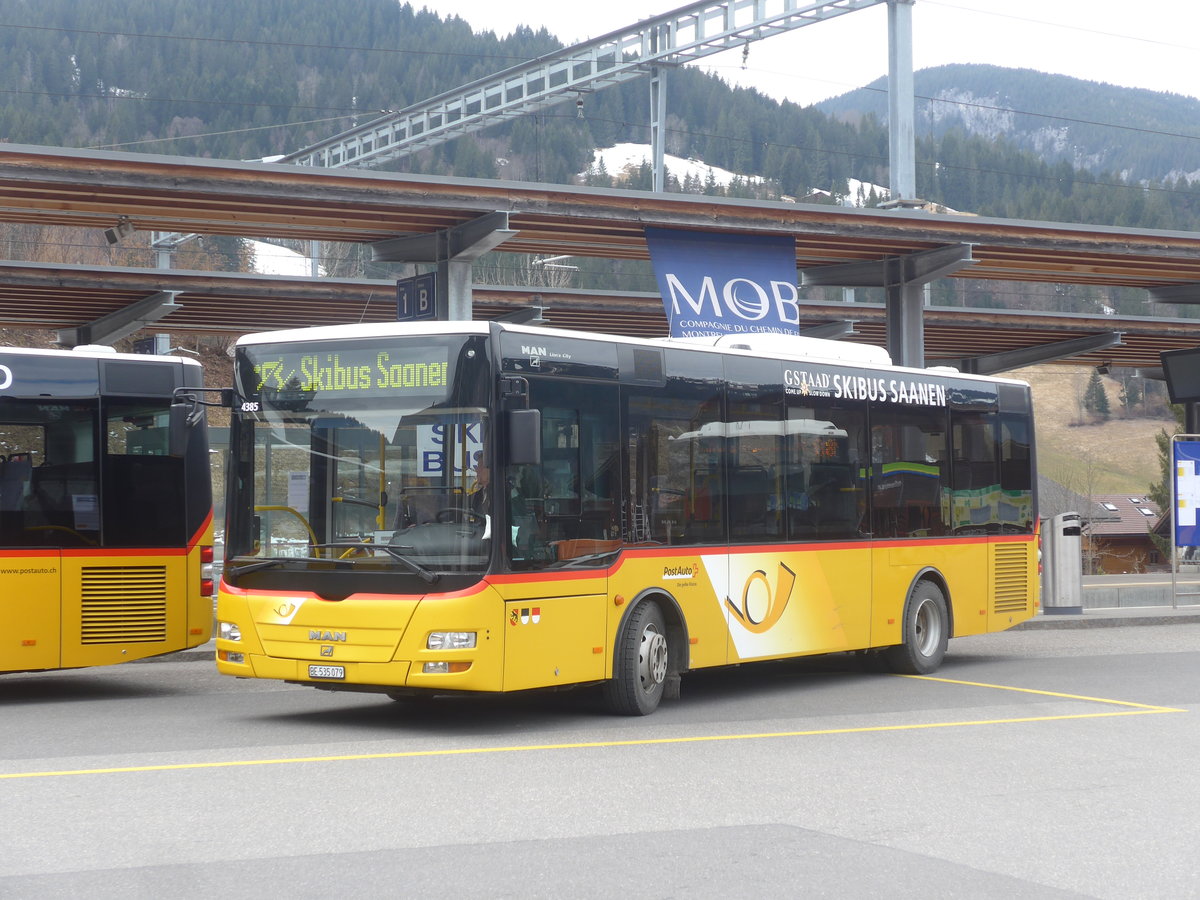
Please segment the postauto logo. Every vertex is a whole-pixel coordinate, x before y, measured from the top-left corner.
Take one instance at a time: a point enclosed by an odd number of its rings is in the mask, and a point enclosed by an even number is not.
[[[699,561],[686,564],[668,565],[664,566],[663,575],[663,580],[692,580],[698,577],[700,569]]]

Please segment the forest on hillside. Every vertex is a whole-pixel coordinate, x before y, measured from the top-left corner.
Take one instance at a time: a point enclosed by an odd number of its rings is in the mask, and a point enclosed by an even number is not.
[[[369,119],[561,47],[544,28],[520,27],[505,38],[394,0],[356,0],[335,4],[317,0],[222,0],[201,4],[172,0],[5,0],[0,33],[0,77],[8,89],[0,97],[0,137],[11,142],[249,160],[290,152]],[[766,180],[761,195],[807,197],[816,189],[846,195],[848,179],[887,185],[887,132],[876,109],[883,95],[875,85],[814,108],[776,101],[750,89],[736,89],[693,68],[671,71],[668,81],[668,152]],[[1023,148],[1003,134],[981,134],[951,127],[923,132],[918,141],[918,194],[924,199],[981,215],[1155,228],[1193,229],[1200,217],[1200,187],[1178,178],[1152,183],[1126,181],[1118,171],[1079,167],[1055,154]],[[647,139],[648,88],[635,82],[589,94],[581,117],[572,104],[504,124],[420,154],[400,165],[420,172],[568,183],[588,168],[593,148]],[[1146,131],[1164,129],[1163,116],[1187,114],[1185,98],[1139,91],[1159,100],[1119,106],[1125,89],[1032,72],[983,66],[953,66],[917,73],[918,92],[944,89],[949,79],[962,93],[1006,97],[1018,108],[1035,108],[1034,94],[1053,92],[1052,106],[1103,122],[1119,107],[1124,130],[1094,128],[1074,139],[1081,159],[1110,154],[1118,138],[1147,147]],[[752,192],[748,180],[727,188],[674,181],[674,190]],[[613,174],[592,171],[591,183],[614,183]],[[1156,171],[1177,171],[1185,167],[1161,161]]]

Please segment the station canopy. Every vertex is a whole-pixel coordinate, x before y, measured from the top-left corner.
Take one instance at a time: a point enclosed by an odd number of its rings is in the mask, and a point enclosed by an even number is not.
[[[398,240],[444,240],[488,217],[501,217],[504,252],[623,259],[647,259],[646,226],[792,236],[799,270],[819,284],[822,267],[895,262],[940,248],[963,247],[971,262],[949,275],[954,278],[1142,288],[1155,300],[1174,303],[1200,302],[1200,234],[944,215],[917,209],[868,209],[484,180],[0,144],[0,220],[107,230],[128,222],[135,230],[387,245]],[[0,263],[0,324],[57,328],[79,325],[156,292],[171,292],[178,307],[162,324],[168,328],[234,332],[395,318],[393,283],[228,275],[170,270],[72,267]],[[1129,318],[925,307],[925,356],[929,365],[1072,341],[1091,335],[1119,334],[1119,342],[1072,354],[1073,364],[1157,367],[1159,351],[1200,344],[1200,320],[1149,317]],[[552,326],[662,335],[666,328],[657,295],[474,286],[475,315],[485,319],[528,304],[536,291]],[[861,340],[880,344],[887,314],[877,304],[802,303],[801,328],[849,318]]]

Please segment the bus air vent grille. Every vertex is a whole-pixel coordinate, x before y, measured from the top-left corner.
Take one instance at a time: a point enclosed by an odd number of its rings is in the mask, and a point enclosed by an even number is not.
[[[994,613],[1009,613],[1027,610],[1030,601],[1029,592],[1029,558],[1027,545],[1023,543],[1002,543],[995,545],[994,571],[995,587]]]
[[[82,569],[81,640],[83,644],[138,643],[165,641],[167,636],[167,575],[165,566],[114,566],[110,567],[86,567]]]

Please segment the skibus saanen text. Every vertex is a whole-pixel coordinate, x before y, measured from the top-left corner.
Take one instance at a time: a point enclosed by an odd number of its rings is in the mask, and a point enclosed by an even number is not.
[[[172,357],[119,354],[101,347],[64,351],[0,349],[0,672],[45,670],[119,663],[205,644],[212,629],[212,500],[207,441],[202,410],[184,420],[176,403],[176,428],[170,428],[172,404],[178,388],[199,389],[203,379],[197,362]]]
[[[690,669],[840,651],[870,651],[899,672],[929,673],[941,663],[950,637],[1002,630],[1035,614],[1037,599],[1036,523],[1030,393],[1019,382],[892,366],[877,348],[767,335],[701,341],[640,340],[494,323],[459,322],[301,330],[245,337],[238,343],[225,569],[219,590],[217,654],[221,673],[401,696],[454,691],[494,692],[598,684],[612,710],[648,714]]]

